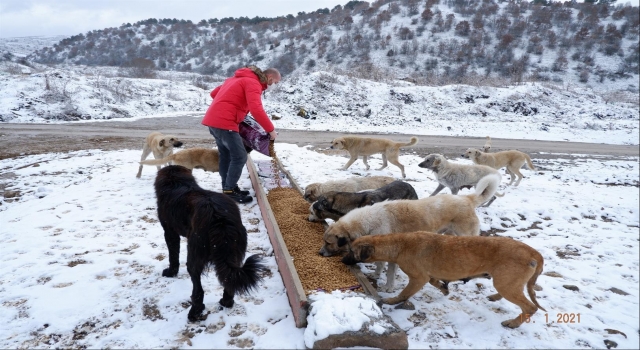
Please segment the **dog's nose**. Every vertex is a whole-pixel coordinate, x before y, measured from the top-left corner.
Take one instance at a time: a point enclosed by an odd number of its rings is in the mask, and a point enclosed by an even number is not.
[[[319,255],[324,256],[322,257],[327,257],[331,255],[328,255],[324,246],[319,250]]]

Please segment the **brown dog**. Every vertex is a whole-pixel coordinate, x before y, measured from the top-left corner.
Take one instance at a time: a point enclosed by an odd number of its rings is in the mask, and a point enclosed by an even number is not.
[[[204,171],[215,172],[219,172],[219,153],[217,149],[197,148],[192,148],[190,149],[186,149],[161,159],[141,161],[140,164],[147,165],[162,165],[170,162],[174,165],[180,165],[192,170],[193,169],[203,169]]]
[[[535,313],[539,309],[546,310],[539,305],[533,288],[538,277],[543,272],[543,258],[540,253],[528,245],[507,237],[466,237],[446,236],[428,232],[413,232],[361,237],[351,243],[349,253],[341,260],[349,266],[359,262],[369,262],[384,261],[397,264],[409,278],[409,283],[396,297],[381,299],[384,304],[395,304],[405,301],[417,292],[428,282],[438,288],[446,295],[449,293],[440,286],[438,280],[451,281],[488,273],[493,279],[493,284],[498,293],[490,296],[488,300],[495,301],[504,298],[520,307],[523,312],[514,319],[503,321],[502,325],[511,328],[518,328],[527,317]],[[531,301],[527,299],[523,292],[525,285]]]
[[[333,180],[322,183],[314,183],[310,184],[305,187],[304,199],[312,203],[316,201],[320,195],[324,194],[331,191],[340,192],[357,192],[367,190],[377,189],[395,181],[394,177],[382,176],[358,176],[342,180]]]
[[[508,185],[511,185],[516,179],[516,174],[518,178],[515,184],[517,187],[524,176],[518,171],[526,162],[528,169],[535,170],[530,157],[525,153],[515,150],[504,151],[493,153],[486,153],[474,148],[470,148],[461,156],[471,159],[474,163],[491,167],[495,169],[499,169],[505,166],[507,172],[511,178]]]
[[[386,168],[388,164],[387,161],[395,165],[400,168],[403,178],[405,178],[404,166],[398,161],[399,153],[399,148],[413,145],[418,142],[418,138],[412,136],[409,143],[394,142],[388,139],[372,138],[368,138],[353,136],[336,137],[332,142],[330,149],[343,149],[348,151],[350,155],[350,159],[341,170],[345,170],[357,160],[358,156],[362,156],[367,171],[370,168],[367,161],[368,157],[374,154],[381,153],[383,164],[378,170]]]
[[[478,182],[475,193],[467,195],[456,195],[446,194],[415,200],[397,200],[379,203],[352,210],[327,228],[324,234],[324,244],[318,253],[323,256],[331,256],[346,250],[348,243],[361,236],[386,234],[400,232],[426,231],[444,233],[451,233],[461,236],[477,236],[480,232],[480,224],[474,209],[493,196],[500,182],[500,177],[495,175],[488,175]],[[388,292],[393,291],[396,268],[396,264],[390,263],[387,270],[387,284],[379,289]],[[381,273],[384,263],[379,263],[374,274],[375,279]]]
[[[144,161],[152,152],[155,159],[165,158],[173,153],[173,148],[182,146],[183,143],[176,137],[172,135],[164,135],[159,132],[151,132],[146,138],[143,147],[143,152],[141,157],[141,161]],[[143,166],[141,163],[136,177],[140,179]],[[158,165],[156,170],[160,170],[161,167]]]

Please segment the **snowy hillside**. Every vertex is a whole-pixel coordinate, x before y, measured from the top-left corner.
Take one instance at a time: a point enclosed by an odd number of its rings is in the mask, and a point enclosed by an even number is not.
[[[533,83],[499,87],[456,85],[438,87],[422,86],[400,80],[376,82],[325,72],[285,77],[280,84],[268,89],[263,99],[267,113],[280,118],[275,123],[278,128],[312,130],[341,130],[347,132],[401,132],[410,128],[413,133],[425,135],[483,136],[551,140],[565,140],[587,142],[603,142],[603,131],[608,135],[604,142],[615,144],[638,144],[639,118],[637,95],[622,91],[606,94],[597,94],[592,90],[574,85],[560,85]],[[190,73],[164,72],[155,79],[123,78],[125,71],[114,68],[71,66],[50,67],[39,65],[27,67],[11,62],[1,62],[0,67],[0,122],[25,123],[54,123],[121,118],[126,120],[184,112],[204,113],[211,101],[208,93],[224,79]]]
[[[203,19],[197,23],[179,18],[143,18],[133,24],[125,23],[118,27],[98,29],[65,38],[55,45],[34,52],[27,59],[42,63],[61,63],[125,67],[147,65],[163,70],[194,72],[230,76],[236,68],[249,64],[278,67],[284,74],[329,70],[358,71],[364,78],[371,78],[376,69],[396,78],[408,77],[427,84],[470,83],[473,79],[498,78],[513,81],[543,81],[587,85],[599,89],[628,89],[638,93],[638,35],[640,31],[638,8],[622,2],[545,1],[393,0],[349,1],[330,9],[326,8],[309,13],[287,14],[273,18],[215,18]]]
[[[37,122],[95,120],[104,120],[118,118],[127,118],[181,111],[205,110],[211,100],[209,90],[197,86],[202,77],[196,74],[166,72],[158,79],[140,79],[123,77],[123,71],[116,68],[83,67],[79,66],[59,66],[51,67],[40,65],[29,67],[10,62],[1,62],[0,77],[0,122]]]
[[[8,52],[17,57],[25,57],[42,48],[52,46],[66,37],[61,35],[57,35],[55,36],[35,36],[11,38],[0,38],[0,53],[4,53]]]

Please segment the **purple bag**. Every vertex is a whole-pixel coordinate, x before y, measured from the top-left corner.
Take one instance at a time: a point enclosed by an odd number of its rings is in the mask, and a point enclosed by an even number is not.
[[[258,123],[248,114],[243,121],[239,125],[239,134],[241,137],[246,148],[255,150],[267,156],[271,157],[269,148],[270,144],[270,137]]]

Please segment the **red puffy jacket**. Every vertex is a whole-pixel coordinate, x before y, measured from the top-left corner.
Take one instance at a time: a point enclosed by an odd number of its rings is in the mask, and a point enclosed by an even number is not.
[[[224,83],[213,90],[210,94],[213,100],[206,113],[202,121],[203,125],[226,130],[231,130],[238,132],[238,124],[243,120],[249,111],[253,117],[263,128],[266,132],[270,132],[275,129],[264,109],[261,100],[261,94],[267,88],[267,84],[261,83],[257,75],[250,68],[241,68],[236,71],[233,77],[227,79]]]

